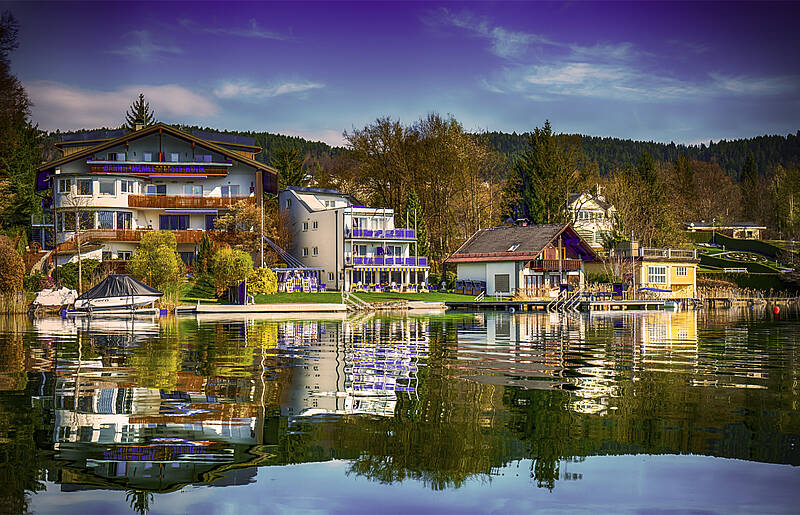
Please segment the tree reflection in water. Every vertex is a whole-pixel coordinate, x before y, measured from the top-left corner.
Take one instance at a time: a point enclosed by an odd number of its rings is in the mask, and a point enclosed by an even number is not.
[[[124,489],[130,508],[144,514],[154,502],[153,493],[174,491],[192,483],[222,486],[253,483],[258,467],[347,459],[348,473],[385,484],[416,480],[435,490],[458,488],[470,480],[491,481],[508,463],[531,459],[530,476],[538,487],[552,489],[562,480],[581,479],[564,471],[564,464],[588,456],[634,454],[696,454],[800,465],[800,422],[796,413],[800,327],[752,311],[740,315],[687,312],[574,317],[496,313],[409,317],[375,317],[365,320],[269,320],[207,321],[192,318],[115,322],[49,320],[0,324],[0,479],[5,484],[2,511],[25,511],[28,494],[42,490],[45,477],[64,486]]]

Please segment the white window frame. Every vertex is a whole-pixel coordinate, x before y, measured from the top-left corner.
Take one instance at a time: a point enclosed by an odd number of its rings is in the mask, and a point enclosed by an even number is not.
[[[61,194],[66,194],[70,193],[72,184],[72,179],[58,179],[57,186],[57,192]],[[66,189],[64,189],[64,185],[66,185]]]
[[[183,192],[184,196],[201,197],[203,196],[203,189],[202,185],[185,184],[183,188]],[[187,189],[190,189],[189,193],[187,193]]]
[[[143,155],[143,161],[146,162],[152,162],[153,160],[153,153],[151,152],[144,152]]]
[[[667,284],[667,270],[666,266],[648,266],[648,284]]]
[[[116,181],[112,180],[102,180],[102,179],[98,181],[99,183],[99,188],[98,193],[102,196],[116,196]],[[110,183],[112,191],[109,193],[103,193],[103,185],[109,185]]]
[[[315,221],[312,222],[312,230],[318,230],[319,226],[319,222],[315,220]]]
[[[76,196],[89,197],[93,195],[93,182],[95,182],[91,179],[78,179],[76,182]],[[90,184],[90,193],[86,194],[81,193],[80,190],[80,183],[86,181]]]
[[[309,230],[309,225],[308,221],[304,221],[303,224],[302,228],[303,232],[305,232]]]
[[[170,155],[170,162],[179,162],[180,160],[180,154],[179,152],[177,153],[172,152],[168,155]]]
[[[306,247],[304,247],[303,250],[303,257],[307,257],[309,254],[309,249]]]
[[[679,266],[677,267],[676,268],[676,277],[687,277],[688,275],[688,268],[685,266]]]
[[[312,251],[312,255],[314,256],[318,256],[319,253],[318,248],[319,247],[313,247]]]
[[[329,272],[328,275],[328,279],[329,281],[333,281],[335,280],[333,272]]]

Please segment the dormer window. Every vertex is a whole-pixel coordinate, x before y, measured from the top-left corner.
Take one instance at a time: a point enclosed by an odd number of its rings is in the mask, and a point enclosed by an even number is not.
[[[150,152],[144,152],[143,155],[143,161],[146,162],[152,162],[152,153]]]
[[[520,243],[513,243],[507,250],[508,252],[512,252],[516,250],[519,247]]]

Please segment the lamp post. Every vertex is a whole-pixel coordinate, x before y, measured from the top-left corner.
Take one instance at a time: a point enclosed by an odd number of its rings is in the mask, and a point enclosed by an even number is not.
[[[715,238],[715,226],[716,218],[713,218],[712,221],[712,244],[716,245]]]

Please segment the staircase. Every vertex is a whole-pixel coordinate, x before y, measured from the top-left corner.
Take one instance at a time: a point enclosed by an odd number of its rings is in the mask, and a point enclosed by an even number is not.
[[[356,296],[348,292],[342,291],[341,295],[342,297],[342,303],[347,307],[348,311],[354,312],[367,311],[374,311],[375,309],[373,305],[360,299]]]

